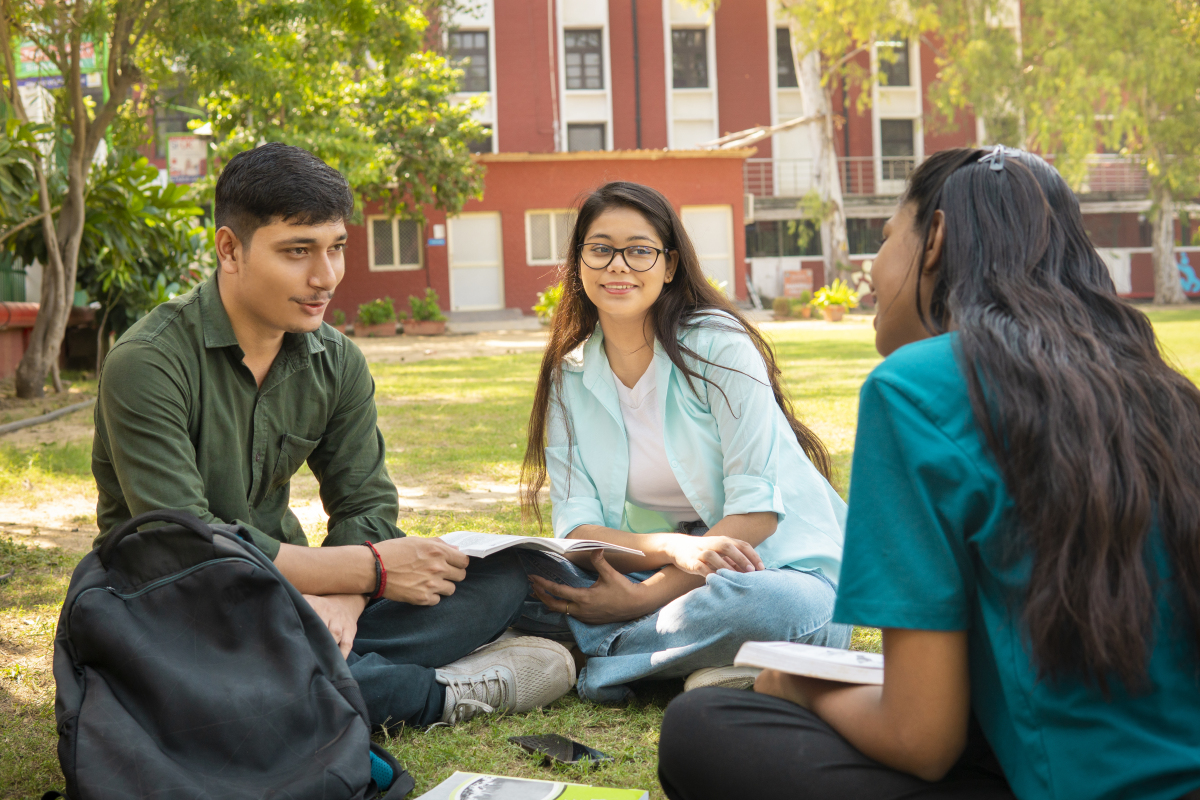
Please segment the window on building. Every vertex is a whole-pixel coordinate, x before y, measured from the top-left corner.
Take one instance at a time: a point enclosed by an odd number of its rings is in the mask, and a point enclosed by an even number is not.
[[[709,87],[708,74],[707,29],[672,29],[672,48],[673,88],[705,88]]]
[[[526,212],[526,229],[527,263],[531,265],[554,265],[566,258],[566,250],[571,240],[571,232],[576,214],[573,210],[545,210]]]
[[[911,86],[909,55],[908,41],[890,41],[878,43],[877,50],[879,54],[878,65],[881,78],[879,83],[889,86]]]
[[[880,130],[883,180],[906,180],[915,167],[915,149],[914,122],[910,119],[900,119],[898,120],[880,120]]]
[[[746,245],[748,257],[820,257],[822,253],[819,228],[810,220],[759,221],[746,226]]]
[[[481,153],[489,153],[493,152],[493,143],[491,131],[489,130],[486,136],[478,139],[473,139],[468,141],[468,149],[470,153],[480,154]]]
[[[797,77],[789,28],[782,27],[776,29],[776,54],[777,88],[793,88],[798,87]]]
[[[421,227],[419,221],[385,217],[370,217],[369,222],[370,248],[371,258],[369,267],[373,271],[421,269]]]
[[[886,219],[864,219],[852,218],[847,220],[847,235],[850,255],[873,255],[878,252],[882,244],[882,232]]]
[[[490,90],[490,73],[487,31],[456,31],[449,34],[449,44],[452,63],[458,68],[464,71],[460,91],[467,92],[486,92]]]
[[[592,30],[564,30],[564,38],[566,90],[599,90],[604,88],[603,69],[602,31],[598,29]]]
[[[568,124],[567,136],[568,142],[568,151],[572,152],[605,150],[605,123],[588,123],[586,124]]]

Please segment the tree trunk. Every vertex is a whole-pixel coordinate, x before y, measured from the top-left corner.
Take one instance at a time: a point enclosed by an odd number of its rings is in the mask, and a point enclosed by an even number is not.
[[[1175,206],[1170,189],[1164,182],[1152,188],[1154,206],[1152,244],[1152,256],[1154,275],[1154,304],[1159,305],[1167,304],[1186,303],[1187,297],[1183,290],[1180,274],[1175,258],[1174,247],[1174,234]]]
[[[811,51],[798,59],[798,80],[802,92],[803,116],[823,116],[823,122],[810,126],[814,157],[814,182],[825,210],[821,223],[821,236],[826,284],[836,277],[844,278],[849,274],[848,241],[842,191],[842,178],[838,165],[835,147],[831,97],[829,91],[821,85],[820,54]]]

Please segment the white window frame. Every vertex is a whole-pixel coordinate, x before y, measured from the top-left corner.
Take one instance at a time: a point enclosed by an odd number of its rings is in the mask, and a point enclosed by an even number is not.
[[[530,209],[525,211],[525,237],[526,263],[530,266],[555,266],[562,262],[557,256],[549,259],[534,259],[532,253],[531,219],[532,215],[544,215],[566,214],[570,217],[574,217],[577,213],[575,209],[554,208],[550,209]],[[550,233],[551,239],[551,253],[561,253],[563,243],[557,241],[557,228],[551,215]],[[575,222],[572,218],[571,225]]]
[[[375,259],[374,222],[382,220],[391,220],[394,259],[399,259],[398,234],[398,228],[401,218],[382,215],[367,216],[366,223],[368,238],[368,266],[370,272],[413,271],[423,269],[425,250],[423,232],[421,223],[416,220],[402,220],[416,224],[418,231],[418,262],[414,264],[394,263],[390,265],[376,265]]]

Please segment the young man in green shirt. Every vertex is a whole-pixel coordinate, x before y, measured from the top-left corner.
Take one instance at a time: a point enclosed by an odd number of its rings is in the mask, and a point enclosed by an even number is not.
[[[227,164],[215,188],[217,274],[194,290],[155,309],[123,335],[106,359],[99,386],[92,469],[98,486],[99,543],[116,524],[150,509],[186,509],[207,522],[239,523],[325,621],[359,682],[375,725],[451,723],[491,710],[521,711],[547,704],[569,690],[575,678],[574,661],[560,644],[537,638],[508,639],[477,651],[518,619],[529,585],[514,555],[471,560],[439,539],[406,538],[397,527],[397,492],[386,471],[384,441],[378,429],[373,382],[361,350],[321,319],[344,273],[345,221],[353,211],[353,196],[342,175],[302,149],[271,143],[240,154]],[[289,506],[290,478],[306,461],[316,477],[329,522],[324,546],[312,549]],[[383,598],[368,601],[385,569]]]

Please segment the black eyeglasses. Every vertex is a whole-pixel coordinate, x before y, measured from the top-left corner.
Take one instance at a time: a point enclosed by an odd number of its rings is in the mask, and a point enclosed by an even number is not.
[[[628,268],[635,272],[646,272],[654,267],[660,255],[670,252],[669,248],[657,248],[645,245],[631,245],[620,249],[605,244],[593,243],[586,243],[579,246],[582,263],[591,269],[600,270],[608,268],[615,258],[617,254],[621,254]]]

